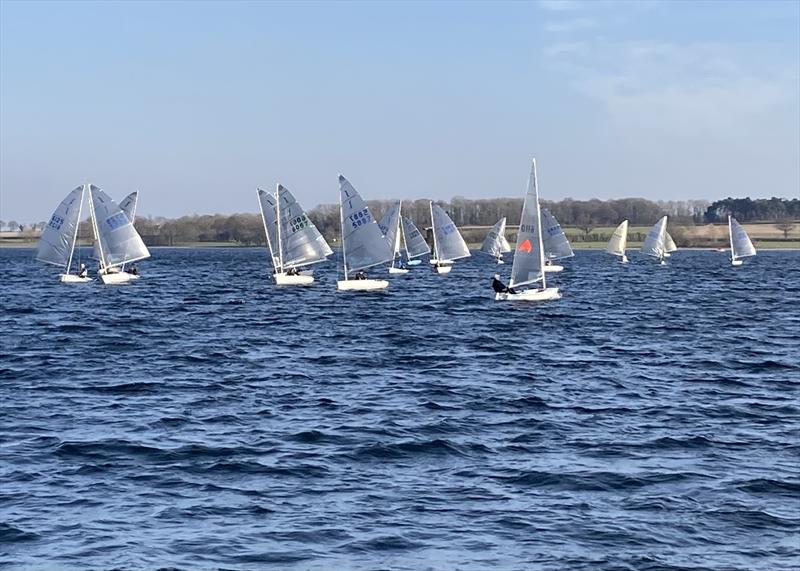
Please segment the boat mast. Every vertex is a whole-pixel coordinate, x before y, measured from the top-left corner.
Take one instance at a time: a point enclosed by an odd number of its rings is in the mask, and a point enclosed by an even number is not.
[[[341,233],[342,251],[345,280],[346,282],[348,279],[348,273],[346,259],[346,252],[344,234],[344,229],[343,208],[341,192],[340,193],[340,215]]]
[[[392,268],[395,267],[395,262],[397,257],[400,252],[400,234],[401,230],[402,208],[402,201],[399,202],[398,208],[398,212],[397,225],[395,235],[395,240],[393,246]]]
[[[404,232],[404,226],[402,223],[402,212],[399,219],[399,228],[402,239],[404,250],[405,248],[406,256],[407,260],[411,260],[408,249],[406,238]]]
[[[107,268],[107,263],[106,263],[99,231],[91,190],[91,185],[89,185],[89,192],[88,194],[90,210],[90,215],[94,236],[98,244],[98,248],[100,251],[100,260],[101,270],[105,271]]]
[[[283,257],[281,237],[281,228],[282,224],[280,212],[280,198],[279,193],[280,183],[276,187],[276,208],[277,230],[278,253],[279,257],[280,273],[283,273]]]
[[[430,204],[431,224],[433,240],[434,252],[433,250],[434,258],[438,265],[439,259],[436,236],[435,225],[432,206],[433,206],[433,202],[431,201],[428,203]]]
[[[261,215],[266,237],[267,244],[269,249],[271,262],[272,262],[274,271],[276,270],[275,266],[275,262],[273,252],[273,248],[271,242],[265,217],[264,212],[263,206],[260,197],[260,189],[257,189],[257,194]]]
[[[76,226],[73,238],[73,240],[68,261],[66,268],[66,274],[70,273],[71,264],[74,252],[76,245],[80,220],[82,205],[86,189],[85,185],[83,185],[80,199],[78,207],[78,212]]]
[[[729,235],[731,254],[731,259],[732,263],[735,260],[734,247],[733,245],[732,230],[731,216],[729,214],[728,219],[728,223]]]
[[[540,270],[542,274],[542,289],[546,289],[546,273],[544,269],[544,256],[542,232],[541,216],[538,191],[538,178],[535,157],[533,163],[534,189],[534,193],[536,206],[538,251],[540,266]]]

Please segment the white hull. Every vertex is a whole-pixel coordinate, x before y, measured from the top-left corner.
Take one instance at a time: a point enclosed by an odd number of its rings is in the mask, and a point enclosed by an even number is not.
[[[406,274],[411,270],[402,268],[394,267],[390,267],[388,271],[390,275],[391,274]]]
[[[743,264],[742,260],[732,260],[731,263],[732,266],[740,266]]]
[[[421,264],[422,262],[421,260],[415,259],[413,260],[409,260],[407,263],[407,265],[411,266],[415,266]]]
[[[337,289],[341,291],[367,291],[382,290],[388,288],[389,282],[386,280],[379,280],[371,279],[359,280],[351,279],[349,280],[341,280],[337,281]]]
[[[88,277],[80,277],[74,274],[62,274],[58,276],[61,283],[87,283],[93,281],[93,279]]]
[[[621,258],[620,263],[628,263],[628,259],[626,255],[622,255]]]
[[[140,276],[132,274],[125,272],[117,272],[115,273],[101,273],[100,278],[103,284],[111,285],[128,283],[135,280],[139,279]]]
[[[560,265],[547,265],[543,266],[544,271],[550,273],[560,272],[564,270],[564,267]]]
[[[665,259],[666,257],[670,257],[671,255],[670,253],[666,252],[664,254]]]
[[[505,263],[504,262],[502,259],[497,259],[496,261],[497,265],[501,265]]]
[[[547,288],[543,289],[530,289],[517,293],[496,293],[495,299],[499,301],[536,301],[557,300],[561,298],[561,294],[558,292],[558,288]]]
[[[275,273],[273,275],[276,285],[311,285],[314,281],[313,276],[308,275],[301,273],[298,275],[291,275],[284,273]]]
[[[437,265],[439,266],[434,266],[434,271],[440,274],[447,274],[451,272],[453,266],[451,265]]]

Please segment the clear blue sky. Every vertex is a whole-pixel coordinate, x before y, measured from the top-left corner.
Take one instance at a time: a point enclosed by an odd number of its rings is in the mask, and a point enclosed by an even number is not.
[[[173,216],[189,213],[257,211],[255,188],[283,182],[308,206],[337,200],[337,173],[344,173],[366,198],[519,196],[523,192],[531,155],[539,159],[541,194],[547,199],[638,196],[654,199],[720,198],[730,195],[797,197],[800,189],[800,3],[792,0],[773,2],[686,2],[664,1],[460,3],[74,2],[0,2],[0,219],[32,222],[47,219],[58,201],[75,185],[92,181],[119,199],[138,187],[142,214]]]

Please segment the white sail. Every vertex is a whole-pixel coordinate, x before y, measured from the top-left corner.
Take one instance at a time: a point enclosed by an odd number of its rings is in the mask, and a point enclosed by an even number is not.
[[[667,253],[673,252],[679,250],[673,239],[669,233],[665,231],[664,240],[664,251]]]
[[[504,234],[506,225],[506,217],[503,217],[494,224],[490,230],[481,246],[480,251],[496,258],[501,258],[503,253],[510,251],[510,246],[505,238]]]
[[[557,220],[548,210],[541,208],[542,234],[545,257],[549,259],[560,259],[574,256],[574,253],[564,232]]]
[[[280,244],[284,269],[321,262],[333,253],[324,238],[288,189],[278,184],[278,192],[280,203],[279,207],[281,221]]]
[[[513,261],[509,286],[517,287],[533,283],[541,280],[543,289],[547,286],[543,269],[544,265],[544,253],[541,229],[540,211],[536,173],[536,163],[534,158],[532,162],[531,170],[523,206]]]
[[[663,258],[665,251],[665,239],[667,220],[667,216],[664,216],[650,229],[641,248],[642,253],[651,256],[659,258]]]
[[[729,231],[731,246],[731,256],[732,260],[739,258],[747,257],[756,255],[756,250],[748,235],[739,222],[734,218],[729,216]]]
[[[435,250],[434,254],[436,259],[441,262],[452,261],[470,256],[471,255],[465,241],[452,220],[442,208],[435,204],[431,203],[431,208]]]
[[[280,272],[282,266],[278,239],[277,222],[276,195],[259,188],[257,191],[262,218],[268,247],[274,268],[276,272]]]
[[[402,217],[402,230],[405,243],[406,252],[408,259],[412,259],[430,253],[430,249],[425,239],[417,227],[413,224],[412,220],[406,217]]]
[[[150,257],[150,253],[128,217],[114,201],[102,189],[90,184],[90,200],[93,222],[99,246],[101,268],[108,268],[144,259]]]
[[[391,261],[394,256],[393,248],[384,239],[381,230],[371,214],[364,200],[344,176],[339,175],[340,199],[340,209],[342,229],[343,255],[346,278],[348,273],[364,269]]]
[[[400,238],[399,231],[399,227],[401,211],[401,201],[398,201],[385,212],[378,224],[379,227],[386,241],[396,254],[399,250]]]
[[[77,236],[81,206],[85,190],[83,185],[72,190],[59,205],[42,231],[37,250],[36,260],[58,266],[63,266],[68,271]]]
[[[126,215],[133,224],[135,222],[137,203],[138,205],[138,190],[131,193],[124,198],[120,203],[120,208]]]
[[[618,225],[611,237],[606,248],[606,252],[619,256],[624,256],[626,249],[628,229],[628,220],[625,220]]]

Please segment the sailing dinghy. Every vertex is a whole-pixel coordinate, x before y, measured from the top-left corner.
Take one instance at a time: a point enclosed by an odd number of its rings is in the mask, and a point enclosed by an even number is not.
[[[268,247],[273,265],[273,275],[276,285],[311,285],[314,281],[312,271],[303,271],[299,268],[325,261],[333,253],[327,242],[290,191],[279,183],[274,194],[258,189],[257,194]]]
[[[661,265],[665,264],[664,258],[666,241],[666,234],[667,216],[664,216],[650,229],[641,248],[642,253],[658,259]]]
[[[382,232],[363,199],[345,177],[339,174],[340,198],[340,217],[342,232],[342,251],[345,279],[337,281],[337,289],[347,291],[369,291],[386,289],[390,283],[386,280],[366,279],[361,271],[368,268],[386,263],[393,259],[394,253],[391,246],[384,240]],[[357,272],[355,280],[349,277],[352,272]]]
[[[745,230],[735,218],[729,216],[729,235],[731,247],[731,262],[732,266],[738,266],[742,265],[742,258],[756,255],[756,250],[753,244]]]
[[[134,227],[132,222],[126,214],[103,190],[93,185],[89,185],[89,200],[91,220],[95,238],[97,242],[100,267],[98,274],[103,284],[119,284],[128,282],[139,278],[138,274],[120,271],[122,265],[149,258],[150,254],[146,246]]]
[[[64,200],[60,203],[42,232],[37,249],[36,260],[64,268],[64,273],[59,275],[59,280],[63,283],[85,283],[93,280],[88,277],[81,277],[70,272],[76,244],[83,199],[86,192],[86,186],[82,185],[70,192]]]
[[[564,266],[550,263],[554,260],[573,257],[574,253],[568,240],[563,230],[555,217],[547,209],[541,208],[541,216],[543,232],[543,243],[545,259],[544,272],[560,272],[564,270]]]
[[[463,238],[452,220],[443,209],[431,201],[430,204],[433,235],[433,257],[430,261],[437,273],[442,274],[450,273],[454,262],[459,259],[471,256],[470,252]]]
[[[533,301],[556,300],[562,298],[557,288],[547,288],[546,283],[546,274],[544,270],[545,261],[541,227],[541,216],[539,203],[536,167],[536,162],[533,158],[526,194],[524,200],[510,278],[509,289],[533,285],[541,280],[541,288],[534,287],[513,293],[507,292],[499,292],[495,294],[495,300],[524,300]]]
[[[606,252],[619,257],[621,263],[628,263],[628,259],[626,255],[626,248],[628,229],[628,220],[625,220],[621,223],[620,223],[613,233],[606,247]]]
[[[388,270],[389,274],[407,274],[410,270],[402,267],[402,260],[400,251],[401,239],[401,229],[400,231],[402,201],[399,201],[386,211],[378,224],[385,240],[393,252],[392,263]],[[400,256],[400,266],[395,265]]]
[[[422,260],[414,259],[424,255],[430,254],[430,248],[419,230],[410,218],[401,216],[401,233],[406,254],[407,261],[407,265],[412,266],[419,265]]]
[[[670,257],[671,253],[678,250],[678,247],[669,233],[665,231],[664,242],[664,257]]]
[[[503,217],[494,224],[490,230],[481,246],[480,251],[495,258],[497,264],[504,264],[503,258],[503,254],[511,251],[510,245],[505,237],[506,217]]]

